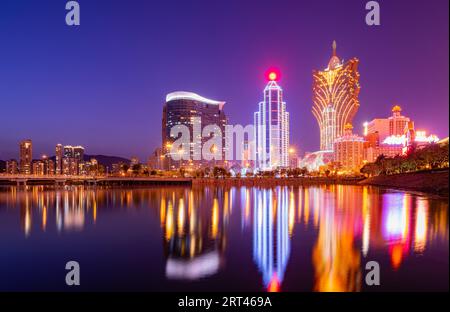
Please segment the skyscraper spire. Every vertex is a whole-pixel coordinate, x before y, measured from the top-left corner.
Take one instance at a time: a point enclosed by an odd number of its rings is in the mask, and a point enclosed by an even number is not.
[[[335,56],[336,56],[336,49],[337,45],[335,40],[333,40],[332,47],[333,51],[332,55]]]

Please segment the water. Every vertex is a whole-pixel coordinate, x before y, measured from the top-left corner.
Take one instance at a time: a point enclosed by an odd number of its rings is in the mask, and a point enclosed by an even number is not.
[[[81,269],[81,284],[76,290],[91,291],[381,291],[409,291],[448,290],[449,232],[447,199],[432,198],[427,196],[360,186],[326,186],[259,188],[211,188],[169,187],[139,188],[95,188],[77,187],[55,188],[39,186],[7,187],[0,189],[0,291],[25,291],[74,290],[65,285],[65,263],[74,260],[79,262]],[[380,265],[380,286],[370,287],[365,284],[366,266],[367,261],[377,261]]]

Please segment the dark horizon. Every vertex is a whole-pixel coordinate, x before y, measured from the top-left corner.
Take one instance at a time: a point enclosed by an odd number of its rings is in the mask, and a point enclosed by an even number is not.
[[[404,114],[414,121],[418,129],[424,129],[442,138],[448,136],[449,93],[448,32],[448,0],[426,1],[379,1],[381,8],[381,26],[371,28],[364,23],[366,1],[357,0],[341,1],[280,1],[275,5],[270,1],[202,1],[191,2],[167,1],[155,3],[136,1],[131,6],[122,1],[79,1],[81,9],[81,27],[70,28],[64,24],[65,3],[7,0],[0,3],[0,32],[4,48],[0,53],[4,62],[0,74],[0,101],[2,110],[0,128],[0,159],[19,158],[19,140],[33,139],[33,159],[43,154],[54,155],[55,144],[84,145],[87,154],[100,154],[129,158],[136,154],[143,162],[161,142],[161,117],[165,94],[178,90],[191,91],[212,99],[226,101],[225,110],[231,124],[251,124],[265,85],[265,73],[270,66],[279,68],[290,120],[291,144],[299,148],[301,152],[319,150],[319,129],[312,113],[312,70],[325,68],[331,56],[331,42],[337,40],[337,55],[344,61],[356,56],[360,61],[359,71],[361,76],[360,107],[353,122],[355,132],[361,134],[363,121],[390,116],[392,105],[401,104]]]

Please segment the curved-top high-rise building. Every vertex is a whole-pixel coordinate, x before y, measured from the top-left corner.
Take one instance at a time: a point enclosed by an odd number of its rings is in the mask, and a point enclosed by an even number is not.
[[[317,120],[320,130],[320,150],[333,150],[333,144],[335,139],[343,134],[345,124],[351,123],[359,107],[359,101],[358,96],[360,91],[358,65],[359,61],[357,58],[353,58],[346,62],[341,61],[336,54],[336,42],[333,40],[333,53],[327,67],[323,71],[313,70],[313,103],[312,112]]]
[[[177,125],[184,125],[188,127],[190,132],[190,139],[191,145],[189,153],[192,156],[197,148],[201,151],[202,147],[209,137],[203,137],[200,132],[200,138],[194,136],[194,123],[198,126],[202,133],[206,126],[217,126],[220,130],[222,134],[225,134],[225,127],[227,123],[227,118],[223,108],[226,102],[212,100],[191,92],[179,91],[167,94],[166,98],[166,102],[163,108],[162,125],[162,148],[165,154],[169,157],[167,165],[170,169],[183,166],[184,162],[171,160],[170,146],[176,139],[170,136],[171,128]],[[195,167],[206,167],[220,165],[221,161],[196,160],[195,157],[191,164]],[[225,140],[223,136],[222,141],[222,160],[224,154]]]

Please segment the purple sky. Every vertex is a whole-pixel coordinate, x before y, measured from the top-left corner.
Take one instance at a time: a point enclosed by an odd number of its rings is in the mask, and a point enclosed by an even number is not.
[[[213,99],[226,101],[225,110],[231,123],[250,124],[266,82],[264,74],[269,67],[278,67],[282,75],[280,85],[284,88],[287,107],[291,117],[291,142],[303,152],[317,150],[319,146],[319,130],[311,111],[311,70],[325,68],[331,55],[331,42],[336,39],[338,56],[345,59],[356,57],[360,58],[361,90],[360,98],[361,106],[353,122],[356,131],[360,132],[363,121],[389,115],[393,103],[403,106],[403,113],[414,120],[417,126],[444,137],[448,135],[449,92],[448,33],[448,0],[399,0],[379,1],[381,8],[381,26],[371,28],[365,24],[365,0],[295,0],[289,1],[241,0],[227,1],[205,0],[176,1],[160,0],[81,0],[81,27],[72,28],[65,25],[65,1],[1,0],[0,5],[0,159],[18,158],[18,140],[29,138],[33,140],[35,158],[43,153],[54,154],[55,143],[85,145],[87,154],[105,154],[129,157],[133,154],[145,159],[161,141],[161,113],[166,93],[178,90],[191,91]]]

